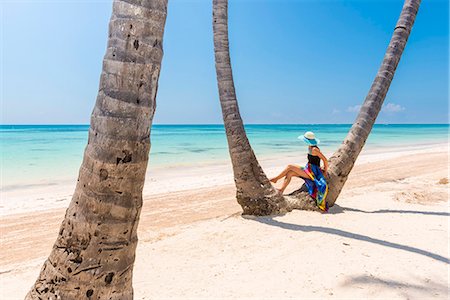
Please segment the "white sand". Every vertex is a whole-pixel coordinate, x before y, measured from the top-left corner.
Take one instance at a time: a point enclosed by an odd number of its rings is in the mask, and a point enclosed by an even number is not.
[[[234,190],[231,184],[224,185],[231,176],[226,168],[216,179],[217,183],[208,187],[200,186],[189,187],[189,180],[176,184],[186,188],[177,192],[156,194],[146,199],[142,213],[134,278],[135,299],[252,299],[325,298],[390,298],[411,299],[426,298],[447,299],[449,295],[449,185],[438,181],[448,177],[448,149],[440,147],[408,150],[382,155],[376,153],[362,156],[336,206],[327,214],[299,211],[295,211],[280,217],[244,218],[239,215],[240,208],[233,199]],[[36,212],[25,211],[20,214],[8,214],[1,219],[0,283],[2,299],[22,299],[33,282],[55,239],[65,209],[54,209],[46,211]],[[270,176],[284,166],[285,161],[266,169]],[[274,164],[266,160],[262,165]]]

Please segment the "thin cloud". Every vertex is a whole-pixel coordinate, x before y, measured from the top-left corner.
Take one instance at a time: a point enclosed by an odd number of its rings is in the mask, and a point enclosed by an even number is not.
[[[382,107],[382,112],[389,113],[397,113],[405,110],[405,107],[402,106],[398,104],[392,103],[388,103]]]
[[[348,112],[359,112],[360,108],[361,110],[361,105],[357,105],[353,106],[349,106],[346,110]]]
[[[406,108],[400,105],[401,104],[392,103],[388,103],[384,105],[383,106],[381,112],[390,114],[397,113],[404,111]],[[356,113],[360,111],[361,107],[361,105],[353,105],[355,106],[351,106],[347,107],[346,111],[352,113]],[[334,110],[333,111],[334,114],[336,109]]]
[[[341,111],[338,109],[334,108],[332,111],[332,114],[339,114]]]

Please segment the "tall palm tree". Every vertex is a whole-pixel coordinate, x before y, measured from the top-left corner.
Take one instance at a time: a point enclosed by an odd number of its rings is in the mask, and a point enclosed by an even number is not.
[[[235,92],[229,52],[228,29],[228,0],[213,0],[213,23],[215,58],[215,62],[219,94],[223,117],[227,138],[229,151],[232,162],[235,182],[237,192],[236,196],[238,203],[242,206],[244,214],[259,215],[268,215],[284,211],[286,208],[286,203],[282,196],[273,188],[258,162],[248,140],[240,114]]]
[[[403,7],[381,65],[363,104],[356,119],[339,149],[333,155],[330,159],[329,176],[329,192],[327,198],[327,202],[329,206],[333,206],[342,189],[354,165],[356,160],[364,145],[369,135],[377,117],[380,111],[406,44],[415,20],[420,4],[421,0],[406,0]]]
[[[229,53],[228,31],[227,0],[213,0],[213,22],[216,68],[220,99],[232,162],[237,190],[237,199],[247,214],[270,214],[293,209],[314,209],[304,186],[299,190],[282,199],[268,185],[267,178],[258,163],[246,136],[239,113],[232,75]],[[342,145],[330,159],[330,165],[328,174],[329,190],[327,201],[330,207],[334,204],[347,179],[350,172],[371,130],[381,108],[415,20],[421,0],[406,0],[381,66],[357,118]],[[246,201],[242,201],[242,195],[245,195],[245,200],[249,199],[253,207],[259,208],[259,200],[266,210],[246,209]]]
[[[142,193],[150,146],[150,129],[155,108],[155,101],[163,53],[162,42],[167,10],[167,0],[114,0],[112,14],[109,25],[109,34],[107,50],[104,58],[97,100],[92,114],[88,141],[74,194],[50,255],[44,264],[38,278],[25,299],[133,299],[132,281],[132,274],[137,242],[137,227],[142,204]]]

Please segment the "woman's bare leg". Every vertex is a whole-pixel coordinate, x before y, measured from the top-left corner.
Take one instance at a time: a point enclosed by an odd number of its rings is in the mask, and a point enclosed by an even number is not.
[[[289,171],[291,171],[292,167],[295,167],[292,165],[288,165],[279,175],[269,180],[274,183],[275,183],[280,179],[286,176]]]
[[[289,184],[293,176],[296,176],[296,173],[292,171],[288,171],[286,175],[282,186],[279,190],[282,195],[284,192],[284,191]]]
[[[298,166],[294,165],[288,165],[279,175],[269,180],[274,183],[275,183],[280,179],[284,177],[289,173],[287,172],[294,172],[298,177],[307,178],[308,180],[309,176]]]

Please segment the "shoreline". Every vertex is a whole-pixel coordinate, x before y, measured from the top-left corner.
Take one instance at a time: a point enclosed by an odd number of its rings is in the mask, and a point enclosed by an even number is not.
[[[160,167],[149,166],[143,191],[144,199],[152,196],[175,192],[228,185],[234,185],[231,162],[227,159],[218,161],[185,167],[176,165]],[[44,211],[57,208],[64,208],[68,206],[76,186],[76,177],[56,182],[34,183],[11,187],[2,187],[2,199],[0,209],[0,216],[5,216],[36,211]],[[403,146],[386,148],[364,148],[356,163],[373,162],[385,159],[399,157],[404,155],[448,151],[449,143],[438,143],[436,144],[417,144],[407,147]],[[258,155],[260,163],[269,178],[280,171],[288,164],[298,164],[302,165],[306,163],[306,157],[301,156],[304,149],[299,146],[299,151],[282,153],[278,157],[274,155]],[[333,152],[324,152],[327,157],[331,156]]]

